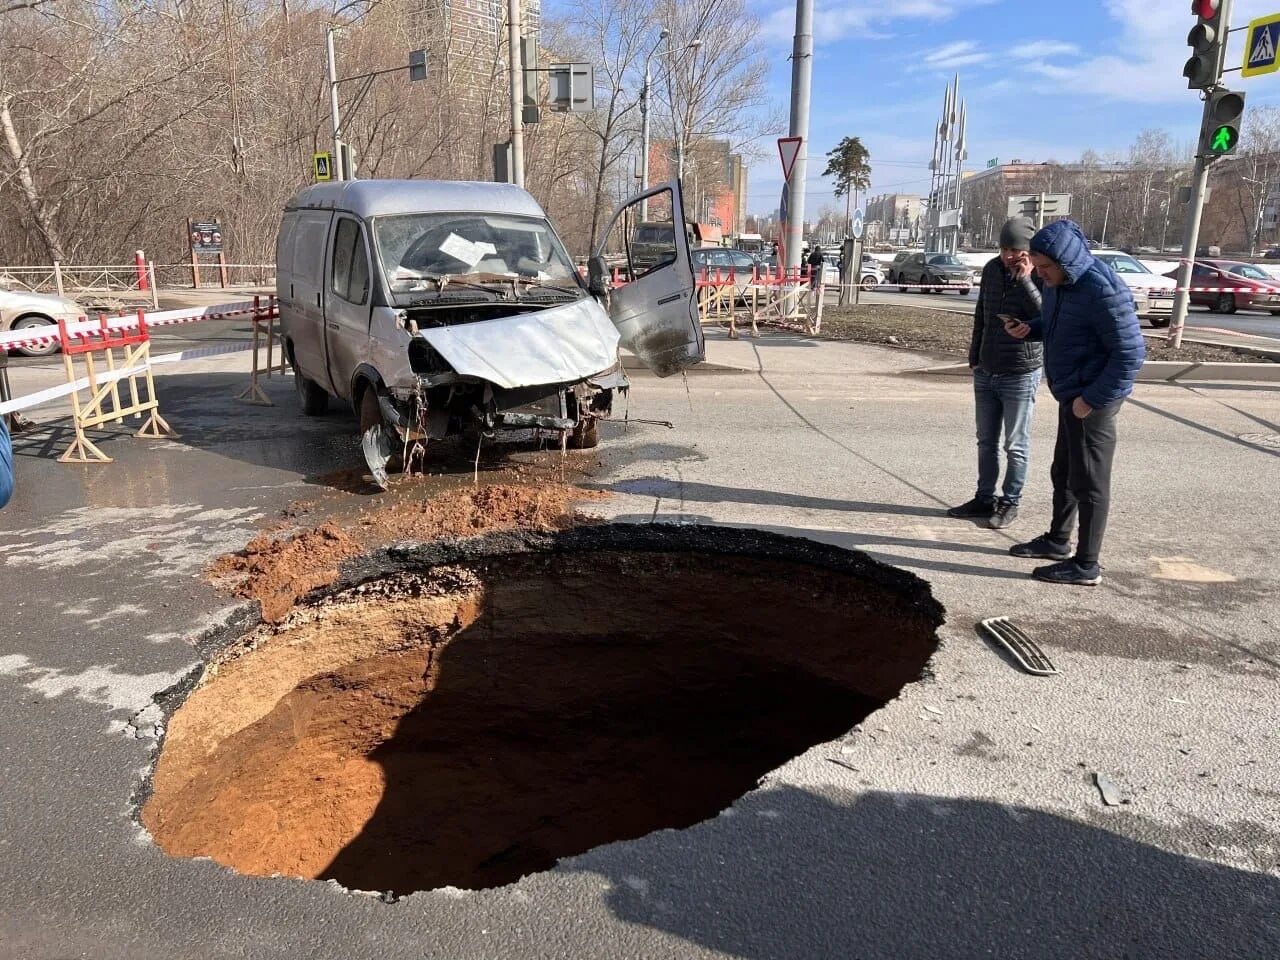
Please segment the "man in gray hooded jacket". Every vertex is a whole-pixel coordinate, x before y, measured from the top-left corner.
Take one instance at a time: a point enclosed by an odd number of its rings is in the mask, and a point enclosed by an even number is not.
[[[990,260],[983,269],[969,354],[969,366],[973,370],[978,458],[977,490],[973,499],[948,511],[951,517],[986,520],[991,528],[1004,528],[1015,520],[1029,465],[1030,430],[1036,394],[1040,382],[1043,357],[1040,342],[1015,338],[1005,330],[1004,316],[1027,322],[1040,317],[1041,296],[1029,257],[1030,241],[1036,226],[1025,216],[1007,220],[1000,233],[1000,255]],[[996,487],[1000,477],[1000,442],[1003,429],[1006,465],[1001,494],[997,500]]]

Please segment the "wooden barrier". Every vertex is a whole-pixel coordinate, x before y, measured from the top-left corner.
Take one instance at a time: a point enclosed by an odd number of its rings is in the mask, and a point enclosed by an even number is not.
[[[137,330],[110,329],[105,315],[99,315],[100,330],[72,337],[68,334],[66,320],[59,320],[59,337],[68,383],[74,386],[78,383],[74,358],[83,357],[86,371],[88,398],[82,401],[79,386],[71,392],[75,439],[58,461],[66,463],[110,463],[112,459],[100,450],[86,435],[85,430],[111,422],[122,423],[126,417],[140,418],[144,413],[149,415],[135,436],[159,439],[178,436],[160,414],[153,381],[150,356],[150,338],[144,314],[140,309]],[[126,406],[121,403],[120,380],[127,382],[129,401]],[[106,368],[101,377],[94,355],[99,353]]]
[[[254,306],[252,320],[253,335],[252,364],[250,384],[235,398],[256,405],[274,405],[259,384],[259,344],[264,338],[266,347],[266,377],[271,378],[273,371],[273,353],[275,338],[275,320],[277,312],[274,296],[269,296],[267,309],[262,308],[260,296],[255,296],[253,302]],[[281,359],[280,374],[284,373],[285,352],[281,343],[280,355]],[[265,338],[261,333],[264,321],[266,326]]]

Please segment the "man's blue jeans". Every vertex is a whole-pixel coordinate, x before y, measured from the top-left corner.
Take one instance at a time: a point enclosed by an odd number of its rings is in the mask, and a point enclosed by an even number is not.
[[[1003,430],[1006,465],[1001,501],[1015,505],[1019,503],[1028,471],[1030,432],[1036,394],[1041,378],[1040,369],[1020,374],[989,374],[977,368],[974,372],[976,427],[978,450],[978,470],[977,499],[993,500],[1000,475],[1000,460],[1001,434]]]

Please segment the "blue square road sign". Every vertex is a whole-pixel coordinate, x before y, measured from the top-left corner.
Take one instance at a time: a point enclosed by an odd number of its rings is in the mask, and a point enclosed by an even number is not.
[[[1274,72],[1280,69],[1280,62],[1277,58],[1277,50],[1280,46],[1280,14],[1271,14],[1251,21],[1248,25],[1241,73],[1242,77],[1250,77]]]

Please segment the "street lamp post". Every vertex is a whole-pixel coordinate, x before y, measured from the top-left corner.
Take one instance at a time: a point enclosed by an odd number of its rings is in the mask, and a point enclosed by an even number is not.
[[[677,180],[683,180],[685,160],[685,138],[687,134],[686,125],[683,118],[676,129],[677,112],[673,93],[671,99],[673,130],[677,137],[676,150]],[[696,38],[687,45],[686,50],[692,52],[691,71],[691,83],[696,74],[696,60],[697,54],[703,43],[701,39]],[[670,77],[674,69],[668,74],[668,85],[670,93]]]
[[[348,110],[348,123],[358,110],[375,79],[380,76],[401,72],[405,67],[398,67],[373,71],[348,77],[338,77],[334,39],[338,28],[330,25],[326,30],[327,81],[329,88],[331,115],[331,130],[334,147],[334,155],[332,169],[333,179],[340,181],[355,179],[353,156],[343,140],[344,127],[340,119],[338,88],[340,84],[358,80],[364,81]],[[426,50],[410,51],[408,66],[410,83],[427,79]]]
[[[668,29],[662,28],[658,41],[645,58],[644,81],[641,93],[642,138],[641,151],[641,193],[649,188],[650,124],[650,110],[652,83],[651,70],[651,59],[663,42],[669,42],[670,34]],[[644,199],[641,203],[640,221],[648,221],[648,200]]]

